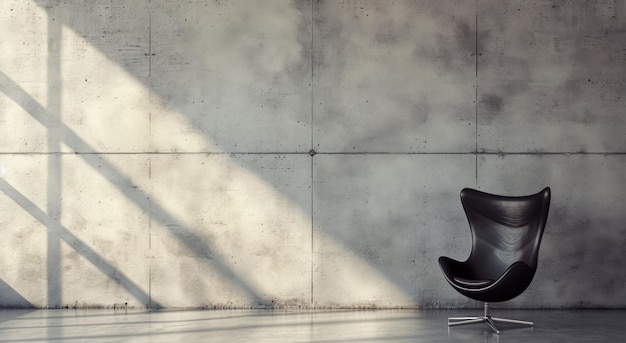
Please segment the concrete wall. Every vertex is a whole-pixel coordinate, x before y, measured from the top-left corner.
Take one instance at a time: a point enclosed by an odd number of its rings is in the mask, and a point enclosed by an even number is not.
[[[575,307],[625,307],[626,182],[626,134],[626,4],[622,1],[348,1],[158,1],[152,0],[116,1],[4,0],[0,3],[0,164],[0,306],[9,307],[472,307],[477,305],[447,286],[435,261],[441,254],[463,260],[469,254],[469,229],[457,195],[464,186],[502,194],[530,194],[550,185],[554,196],[535,279],[525,294],[501,306],[532,308]]]

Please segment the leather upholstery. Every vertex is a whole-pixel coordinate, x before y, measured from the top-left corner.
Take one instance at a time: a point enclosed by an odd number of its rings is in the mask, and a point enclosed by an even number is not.
[[[439,264],[446,279],[450,285],[462,294],[472,299],[485,302],[500,302],[512,299],[522,293],[530,284],[536,271],[539,248],[547,219],[551,194],[549,187],[536,194],[517,197],[495,195],[467,188],[461,191],[461,201],[468,220],[472,237],[472,250],[467,260],[462,262],[443,256],[439,258]]]

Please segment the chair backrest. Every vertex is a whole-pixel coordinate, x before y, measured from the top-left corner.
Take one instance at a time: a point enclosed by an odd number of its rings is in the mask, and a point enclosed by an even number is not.
[[[524,262],[534,271],[537,266],[538,253],[548,214],[551,193],[549,188],[547,187],[540,192],[533,195],[516,197],[495,195],[467,188],[461,191],[461,200],[470,225],[473,241],[471,254],[467,262],[476,267],[472,272],[478,277],[486,279],[496,279],[512,264],[519,261]]]

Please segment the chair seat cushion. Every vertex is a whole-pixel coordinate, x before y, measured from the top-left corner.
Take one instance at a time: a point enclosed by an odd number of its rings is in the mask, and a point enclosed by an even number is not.
[[[471,288],[478,288],[485,287],[493,283],[495,281],[493,280],[478,280],[466,279],[458,277],[453,277],[454,281],[463,286]]]

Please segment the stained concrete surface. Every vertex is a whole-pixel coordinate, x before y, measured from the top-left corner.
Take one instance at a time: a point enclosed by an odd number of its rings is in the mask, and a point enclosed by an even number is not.
[[[626,71],[623,43],[626,39],[626,9],[623,1],[556,2],[546,1],[521,2],[517,1],[504,1],[500,2],[480,1],[477,9],[478,35],[481,49],[477,62],[478,137],[479,151],[496,152],[589,152],[602,153],[623,152],[626,144],[622,133],[626,123],[622,114],[626,99],[622,95],[626,85],[622,76]]]
[[[470,236],[457,193],[465,186],[503,194],[529,194],[550,185],[553,201],[536,279],[524,295],[501,306],[519,308],[624,307],[623,251],[624,225],[622,173],[626,148],[623,93],[625,5],[620,1],[556,2],[478,1],[474,2],[354,1],[149,1],[67,2],[55,0],[7,1],[0,3],[0,30],[10,33],[0,43],[0,224],[5,234],[0,242],[0,306],[45,307],[421,307],[476,307],[446,285],[436,266],[437,256],[467,257]]]
[[[314,223],[320,230],[315,232],[313,244],[314,258],[314,281],[313,298],[317,307],[339,306],[347,302],[360,307],[387,307],[394,304],[408,308],[417,302],[437,305],[442,289],[438,281],[441,273],[435,261],[441,252],[431,247],[441,247],[460,260],[468,256],[471,239],[462,228],[466,221],[458,201],[458,188],[474,181],[465,171],[474,167],[474,157],[465,155],[347,155],[323,155],[316,158],[314,164]],[[468,306],[468,301],[461,296],[451,302]],[[439,212],[439,208],[450,208],[449,212]],[[362,260],[368,261],[367,269],[361,264]],[[386,285],[387,280],[394,280],[394,285]],[[428,212],[430,221],[423,220]]]
[[[473,152],[475,145],[475,111],[474,34],[475,18],[473,4],[469,2],[420,4],[404,2],[391,5],[383,1],[362,1],[358,2],[329,1],[313,3],[314,26],[313,35],[314,129],[314,149],[324,152]]]
[[[622,296],[626,282],[623,273],[616,272],[624,259],[620,247],[626,243],[626,230],[623,224],[623,205],[626,201],[626,194],[620,177],[614,172],[626,168],[626,155],[601,156],[592,154],[551,156],[526,154],[502,156],[482,156],[479,161],[479,184],[482,189],[503,194],[518,194],[523,189],[540,190],[541,185],[550,185],[552,189],[551,209],[548,220],[550,224],[545,232],[539,256],[539,267],[533,283],[525,293],[514,301],[521,307],[588,307],[592,305],[600,307],[614,307],[616,299]],[[606,282],[596,282],[600,279]]]

